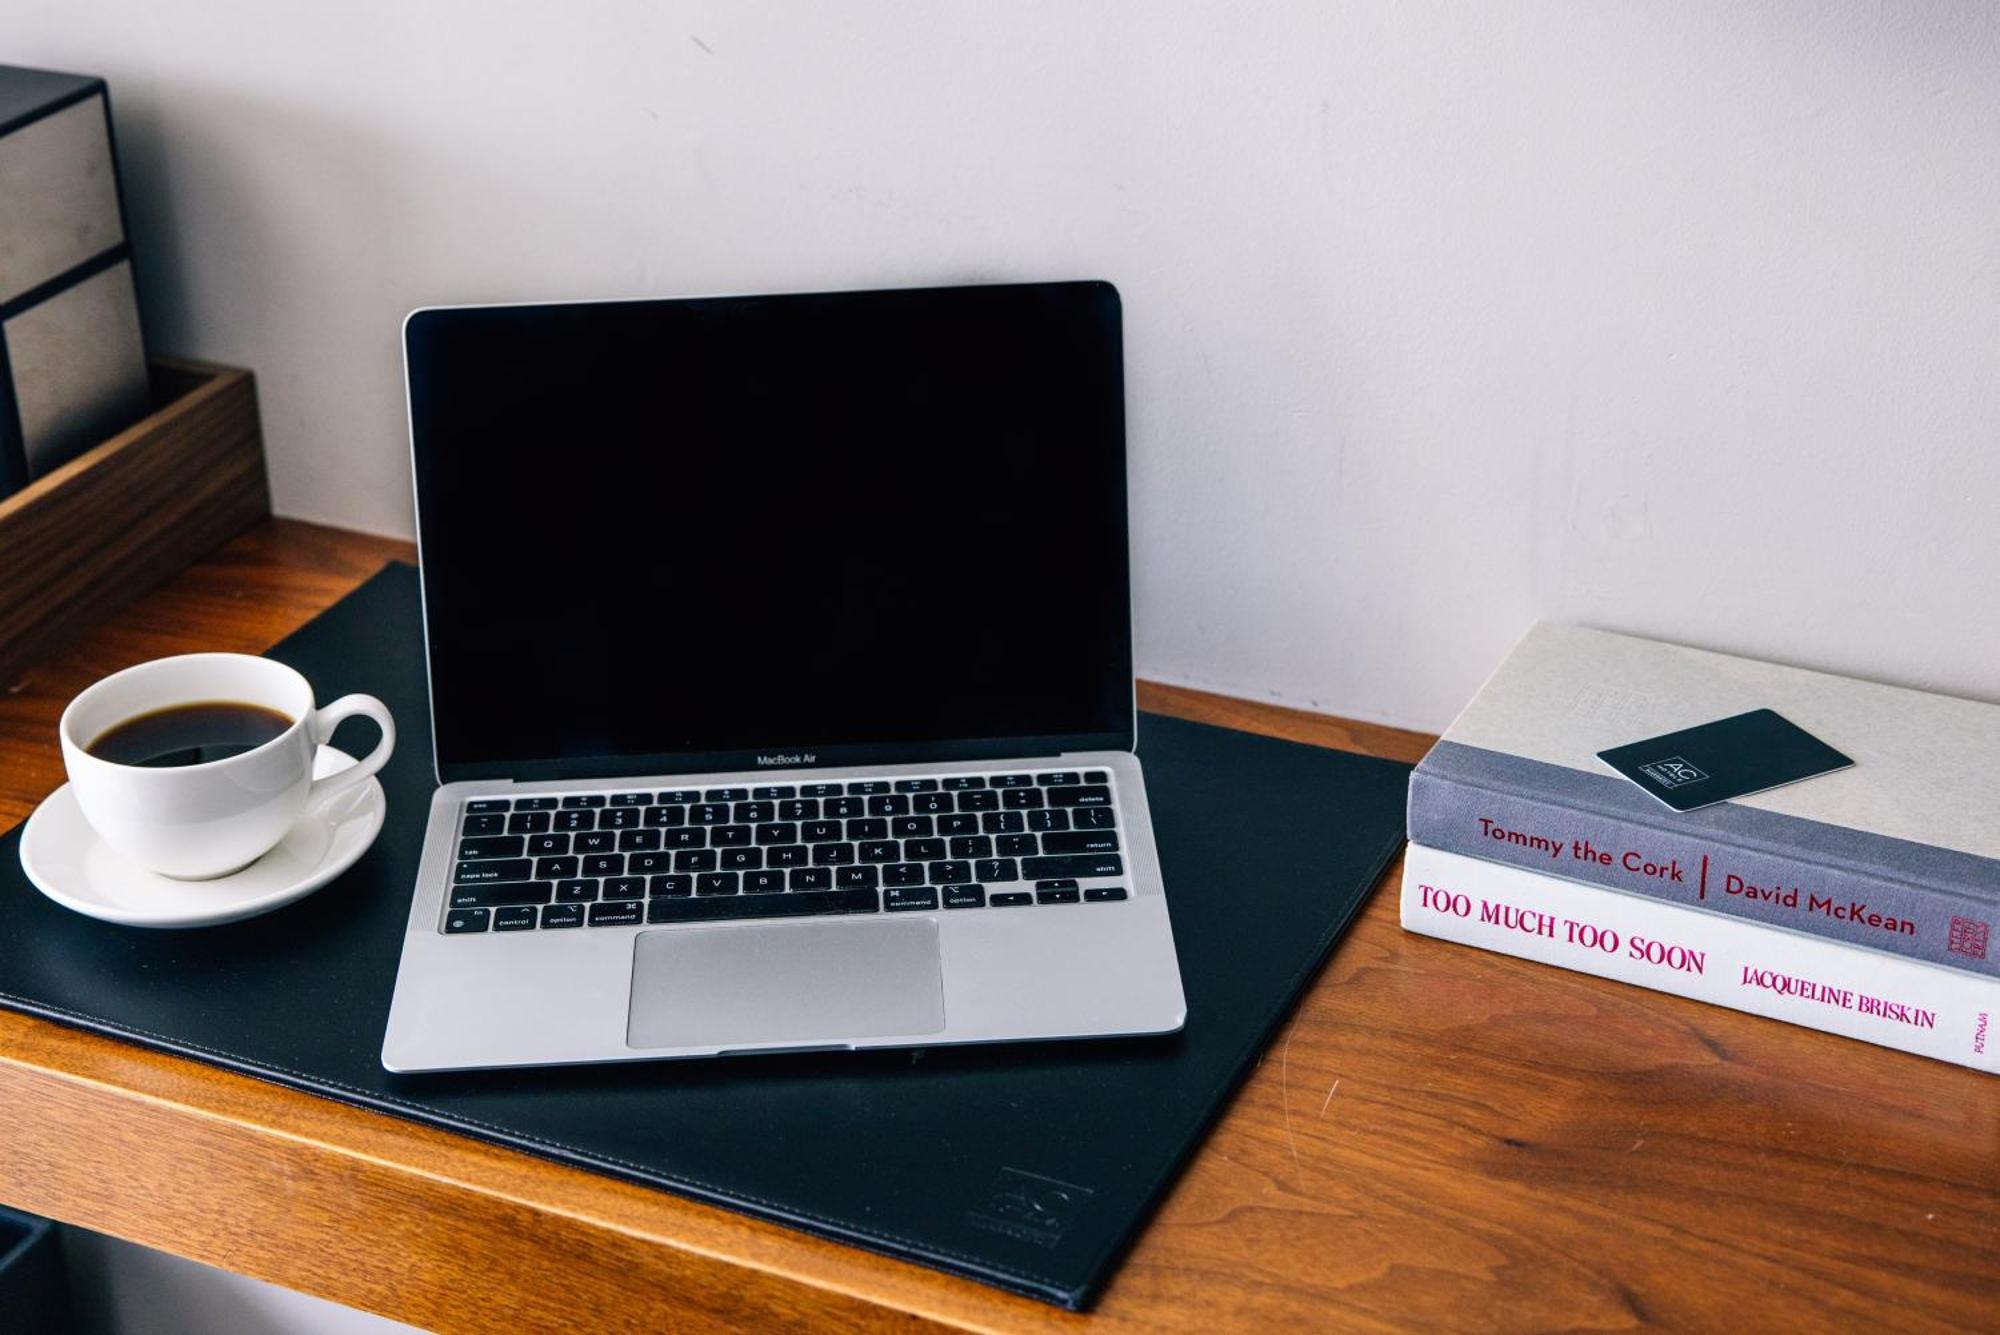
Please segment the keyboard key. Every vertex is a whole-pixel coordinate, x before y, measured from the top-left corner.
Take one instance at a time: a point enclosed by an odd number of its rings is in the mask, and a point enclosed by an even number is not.
[[[469,815],[465,817],[461,831],[462,835],[469,836],[501,835],[505,831],[506,817],[497,813],[493,814]]]
[[[490,923],[490,910],[483,908],[455,909],[447,913],[445,921],[445,933],[450,934],[459,934],[484,932],[488,930]]]
[[[867,796],[888,793],[891,785],[886,781],[855,781],[847,784],[846,791],[849,795]]]
[[[1124,886],[1100,886],[1087,888],[1084,892],[1084,899],[1088,902],[1102,902],[1121,901],[1127,899],[1127,892]]]
[[[584,859],[583,871],[586,876],[607,876],[623,874],[625,870],[623,854],[596,854]]]
[[[685,874],[651,875],[648,885],[650,897],[687,897],[693,893],[693,876]]]
[[[514,807],[515,812],[552,811],[558,808],[558,799],[552,796],[542,796],[540,797],[524,797],[515,800]]]
[[[535,876],[544,879],[559,879],[579,876],[582,862],[577,856],[549,856],[536,859]]]
[[[703,796],[706,803],[731,803],[748,799],[749,794],[746,788],[716,788],[707,790]]]
[[[1029,830],[1037,832],[1064,831],[1070,829],[1070,815],[1068,809],[1058,808],[1042,808],[1032,810],[1027,813],[1027,822]]]
[[[1121,856],[1114,854],[1051,856],[1022,859],[1021,870],[1026,878],[1038,881],[1053,878],[1079,878],[1121,876],[1124,870]]]
[[[796,893],[731,898],[653,899],[648,906],[648,922],[655,924],[674,922],[753,917],[784,917],[878,912],[880,908],[877,892],[869,890]]]
[[[687,809],[682,806],[658,806],[645,809],[642,820],[643,826],[659,828],[684,825],[687,819]]]
[[[641,816],[639,811],[630,807],[609,809],[598,813],[597,828],[622,830],[634,828],[640,824]]]
[[[977,833],[979,828],[979,816],[970,812],[937,816],[937,830],[940,835],[952,835]]]
[[[498,931],[530,930],[536,927],[539,915],[535,907],[525,905],[495,909],[493,915],[493,930]]]
[[[1115,826],[1115,811],[1112,807],[1086,808],[1075,809],[1071,814],[1074,827],[1078,829],[1107,829]]]
[[[686,849],[676,852],[674,862],[674,870],[682,872],[707,872],[716,870],[718,865],[718,853],[713,849]]]
[[[536,857],[561,855],[570,852],[571,835],[564,833],[552,833],[527,837],[525,852]]]
[[[619,900],[634,900],[646,898],[647,884],[645,876],[628,876],[607,879],[604,883],[601,896],[605,901]]]
[[[879,883],[878,869],[871,865],[857,865],[839,868],[835,875],[835,886],[840,889],[875,888]]]
[[[881,864],[896,862],[901,859],[901,849],[897,841],[891,840],[862,842],[859,846],[859,858],[862,863]]]
[[[752,796],[754,800],[768,800],[789,799],[796,796],[796,787],[788,784],[779,786],[761,786],[753,789]]]
[[[934,910],[938,908],[937,890],[929,887],[892,887],[884,892],[884,908],[889,912]]]
[[[726,870],[739,870],[761,868],[763,864],[763,851],[758,847],[732,847],[723,851],[720,861],[721,867]]]
[[[1102,770],[1088,771],[1084,776],[1084,782],[1093,785],[1099,785],[1108,784],[1110,777],[1108,771]]]
[[[990,781],[990,787],[1001,789],[1033,786],[1033,776],[1025,773],[1010,773],[993,776]]]
[[[1038,851],[1036,836],[1031,834],[998,835],[995,839],[995,851],[999,856],[1011,858],[1035,855]]]
[[[927,879],[926,869],[921,863],[895,863],[885,866],[882,870],[883,884],[891,886],[925,885]]]
[[[509,817],[507,828],[509,833],[526,835],[547,832],[551,827],[550,813],[534,811],[518,811]]]
[[[710,847],[735,847],[746,846],[751,843],[753,833],[751,827],[743,825],[710,826]]]
[[[981,829],[988,833],[1021,833],[1025,828],[1025,820],[1022,812],[1018,811],[985,812],[981,817]]]
[[[584,905],[576,903],[550,904],[541,910],[541,925],[544,930],[581,927],[585,919]]]
[[[1033,894],[1026,892],[994,892],[988,899],[989,906],[1000,907],[1026,906],[1034,902]]]
[[[1039,888],[1035,891],[1037,904],[1071,904],[1079,902],[1079,891],[1072,886],[1071,888],[1055,888],[1045,889]]]
[[[797,868],[788,873],[791,891],[812,890],[826,890],[832,887],[833,871],[829,868]]]
[[[775,803],[768,801],[746,801],[734,803],[732,816],[735,823],[744,824],[753,824],[772,821],[776,816]]]
[[[985,777],[976,775],[947,776],[942,782],[943,788],[948,791],[960,791],[985,788],[987,784]]]
[[[945,859],[949,854],[946,840],[939,838],[907,840],[904,845],[903,855],[906,860],[914,862],[926,862]]]
[[[685,806],[700,801],[702,796],[695,790],[672,790],[658,793],[655,800],[661,804],[678,805]]]
[[[770,847],[765,850],[766,866],[774,868],[783,867],[794,867],[806,865],[808,858],[807,846],[800,844],[789,844]]]
[[[554,814],[553,829],[572,832],[596,829],[598,813],[593,810],[573,810],[565,809]]]
[[[1020,879],[1018,864],[1014,859],[1002,858],[998,859],[983,859],[975,862],[974,873],[980,881],[989,883],[1010,882]]]
[[[840,840],[843,836],[842,822],[834,820],[815,820],[803,822],[801,826],[801,835],[804,842],[815,844]]]
[[[984,886],[976,884],[966,884],[942,887],[942,899],[945,909],[956,909],[982,907],[986,905],[986,892]]]
[[[552,895],[552,883],[547,881],[519,881],[494,885],[462,886],[452,888],[449,898],[449,908],[491,907],[542,904],[550,902]]]
[[[778,817],[786,821],[796,821],[818,819],[820,815],[820,802],[815,799],[794,799],[781,802],[777,810]]]
[[[866,811],[866,799],[859,797],[840,797],[826,800],[823,805],[823,811],[826,818],[837,819],[863,816]]]
[[[454,884],[495,883],[509,881],[523,881],[531,879],[532,864],[528,858],[521,858],[468,862],[462,861],[457,864],[454,875]]]
[[[797,822],[768,822],[755,826],[755,840],[760,845],[798,843],[799,829]]]
[[[1120,847],[1117,833],[1112,830],[1084,830],[1051,833],[1042,837],[1042,850],[1050,854],[1118,852]]]
[[[708,840],[708,827],[698,826],[684,826],[662,830],[662,846],[671,849],[691,849],[706,848]]]
[[[726,803],[703,803],[692,806],[689,810],[689,818],[692,823],[700,825],[718,825],[728,823],[731,808]]]
[[[619,793],[611,796],[609,800],[611,807],[644,807],[650,803],[650,795],[643,793]]]
[[[465,811],[473,814],[504,813],[510,809],[511,803],[510,799],[477,799],[466,802]]]
[[[560,880],[556,884],[555,900],[559,903],[591,902],[597,900],[600,887],[599,879],[577,879]]]
[[[910,798],[901,794],[891,793],[871,797],[867,799],[867,810],[871,816],[888,817],[908,814],[911,810]]]
[[[563,809],[595,809],[605,807],[607,800],[604,794],[583,794],[563,797],[560,802]]]
[[[939,789],[939,781],[931,778],[897,780],[894,784],[894,792],[909,794],[933,792]]]
[[[965,861],[939,861],[928,864],[929,879],[935,885],[970,882],[973,878],[970,863]]]
[[[644,917],[644,906],[637,902],[610,902],[590,905],[588,920],[590,926],[614,926],[635,925],[641,923]]]
[[[912,799],[911,810],[919,814],[932,815],[952,812],[956,806],[953,794],[948,792],[919,793]]]
[[[934,823],[931,817],[922,815],[898,817],[890,823],[890,834],[898,839],[930,836],[934,829]]]
[[[1002,794],[989,790],[977,792],[963,793],[956,796],[956,809],[962,812],[987,811],[1000,809]]]
[[[842,785],[835,783],[817,783],[802,786],[800,791],[803,798],[823,798],[840,796],[843,791]]]
[[[1002,806],[1010,810],[1023,810],[1044,806],[1043,790],[1030,788],[1008,790],[1002,794]]]
[[[1052,788],[1047,791],[1048,804],[1052,806],[1108,806],[1112,800],[1109,787],[1101,785],[1088,785]]]
[[[628,829],[619,834],[618,852],[648,852],[658,850],[661,846],[661,836],[659,831],[654,829]]]
[[[1036,775],[1035,782],[1042,787],[1059,785],[1072,786],[1079,784],[1081,780],[1076,772],[1064,771],[1062,772],[1046,772]]]
[[[619,837],[615,832],[605,831],[590,831],[573,835],[574,842],[570,850],[580,855],[617,851],[617,841]],[[573,836],[562,836],[567,839]]]
[[[876,817],[853,818],[845,821],[845,837],[852,842],[867,839],[879,840],[888,838],[888,821],[884,818]]]
[[[993,856],[992,840],[990,836],[979,835],[975,836],[959,836],[951,839],[949,845],[949,856],[954,859],[966,860]]]
[[[520,857],[524,851],[524,838],[517,835],[503,835],[499,836],[466,838],[460,840],[459,857],[466,860],[476,860],[501,857],[514,858]]]
[[[637,851],[628,855],[626,870],[628,874],[644,875],[668,872],[672,866],[673,853],[665,851]]]
[[[785,872],[776,870],[758,870],[744,872],[742,879],[742,889],[744,894],[782,893],[785,889]]]
[[[814,845],[812,859],[814,864],[820,866],[834,866],[851,864],[856,860],[856,847],[853,843],[840,842],[838,843],[823,843]]]
[[[735,872],[712,872],[698,875],[696,879],[696,896],[721,896],[737,894],[739,889],[739,878]]]

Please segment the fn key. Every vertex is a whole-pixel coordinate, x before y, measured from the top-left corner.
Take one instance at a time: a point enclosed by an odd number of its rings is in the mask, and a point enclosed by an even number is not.
[[[485,908],[452,909],[447,915],[445,922],[445,933],[450,934],[459,934],[483,932],[488,931],[490,924],[490,910]]]

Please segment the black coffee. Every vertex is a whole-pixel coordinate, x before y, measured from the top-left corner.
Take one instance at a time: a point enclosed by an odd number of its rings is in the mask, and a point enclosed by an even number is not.
[[[220,760],[246,752],[276,738],[292,725],[293,720],[278,711],[250,703],[214,701],[178,705],[140,715],[113,726],[85,748],[90,755],[113,763],[146,767],[180,767]]]

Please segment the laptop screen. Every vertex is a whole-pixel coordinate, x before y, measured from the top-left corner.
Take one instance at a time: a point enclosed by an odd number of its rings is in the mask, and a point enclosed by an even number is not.
[[[1063,283],[741,298],[433,309],[411,315],[405,337],[436,749],[442,778],[555,777],[926,760],[1130,746],[1133,718],[1119,301],[1108,283]]]

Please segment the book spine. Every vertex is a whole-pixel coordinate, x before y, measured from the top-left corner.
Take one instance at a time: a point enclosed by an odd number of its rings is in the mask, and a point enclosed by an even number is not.
[[[1700,908],[1935,964],[2000,978],[2000,950],[1990,949],[1991,913],[1958,896],[1874,872],[1813,861],[1805,855],[1732,843],[1709,831],[1646,823],[1622,814],[1584,808],[1533,793],[1476,784],[1420,766],[1411,779],[1407,830],[1412,843]]]
[[[1405,930],[1763,1016],[1989,1072],[2000,1071],[2000,1034],[1992,1025],[2000,1006],[2000,981],[1831,942],[1820,938],[1412,844],[1407,850],[1400,915]]]

